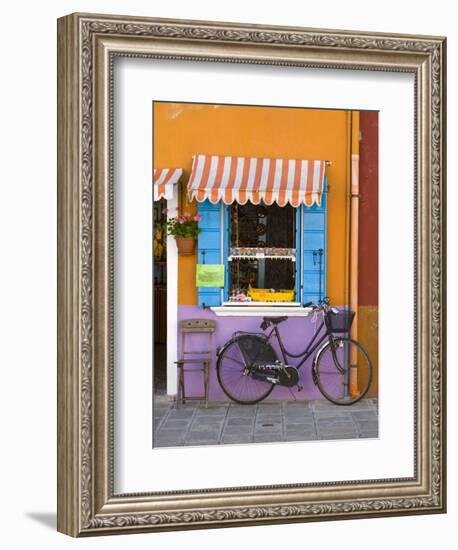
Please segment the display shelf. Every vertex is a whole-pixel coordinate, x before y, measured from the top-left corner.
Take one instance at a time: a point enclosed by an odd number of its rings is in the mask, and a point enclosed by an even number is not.
[[[250,259],[254,260],[269,259],[287,259],[291,261],[295,262],[296,260],[295,256],[287,255],[265,255],[261,254],[243,255],[232,254],[228,257],[228,261],[231,261],[235,259]]]
[[[222,302],[222,306],[247,307],[253,307],[264,306],[275,307],[277,304],[284,307],[301,307],[301,302],[281,301],[276,302],[268,301],[253,301],[245,302],[229,301],[231,300]]]

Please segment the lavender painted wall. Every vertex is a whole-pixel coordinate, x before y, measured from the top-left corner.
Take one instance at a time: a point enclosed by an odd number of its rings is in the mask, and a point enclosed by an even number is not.
[[[202,308],[198,306],[178,306],[178,320],[194,318],[210,318],[216,321],[217,327],[214,339],[214,350],[211,368],[209,400],[229,400],[218,384],[216,372],[216,348],[221,347],[230,339],[235,331],[243,331],[260,332],[261,317],[218,317],[211,310]],[[306,344],[314,334],[315,326],[310,317],[291,317],[286,321],[280,324],[280,330],[285,347],[292,353],[298,353],[304,349]],[[300,393],[295,387],[290,389],[277,386],[266,400],[305,400],[322,398],[321,394],[313,382],[311,374],[311,363],[314,358],[310,358],[300,369],[301,382],[304,388]],[[203,394],[202,374],[198,373],[188,373],[186,377],[186,391],[189,396]],[[208,349],[202,347],[208,337],[204,335],[192,335],[187,337],[187,350]],[[277,352],[281,356],[278,346],[274,346]],[[179,338],[179,347],[181,342]]]

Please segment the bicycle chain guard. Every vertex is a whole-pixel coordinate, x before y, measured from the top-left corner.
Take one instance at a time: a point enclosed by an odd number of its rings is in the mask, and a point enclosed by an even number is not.
[[[267,365],[257,365],[252,373],[253,377],[260,380],[267,380],[280,386],[291,387],[298,385],[300,376],[297,368],[290,365],[285,365],[278,363],[279,364]]]
[[[279,372],[279,379],[278,384],[283,386],[290,387],[298,385],[299,379],[299,372],[297,368],[293,366],[285,365]]]

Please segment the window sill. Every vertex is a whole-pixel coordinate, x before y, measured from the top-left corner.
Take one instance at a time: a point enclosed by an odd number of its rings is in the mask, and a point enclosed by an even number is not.
[[[251,316],[255,317],[272,316],[286,316],[291,317],[302,316],[302,317],[310,315],[312,308],[304,308],[298,303],[272,305],[272,303],[260,302],[257,303],[249,302],[247,303],[230,303],[220,306],[216,306],[209,308],[218,316]]]

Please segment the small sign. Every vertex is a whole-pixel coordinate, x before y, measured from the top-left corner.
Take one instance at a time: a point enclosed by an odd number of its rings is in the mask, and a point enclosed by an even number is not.
[[[224,287],[224,264],[197,264],[196,273],[196,287]]]

